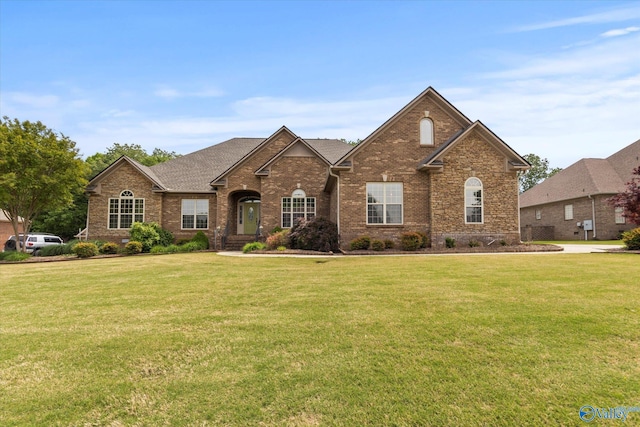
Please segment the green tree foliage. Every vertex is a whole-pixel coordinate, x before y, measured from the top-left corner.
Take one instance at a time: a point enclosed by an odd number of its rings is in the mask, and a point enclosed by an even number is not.
[[[71,205],[75,194],[85,188],[87,171],[85,163],[79,158],[75,142],[64,135],[58,134],[40,122],[20,121],[16,119],[11,120],[6,116],[0,122],[0,207],[11,221],[16,235],[20,233],[27,234],[30,230],[32,221],[37,215],[46,210],[52,210]],[[23,218],[22,228],[18,222],[19,216]]]
[[[151,166],[180,156],[179,154],[155,148],[151,154],[147,153],[139,144],[123,144],[115,143],[107,149],[105,153],[97,153],[87,158],[86,161],[89,165],[91,169],[91,177],[95,176],[119,158],[124,155],[146,166]]]
[[[530,169],[519,176],[520,191],[522,192],[526,191],[541,182],[562,170],[562,168],[549,168],[549,162],[547,158],[544,159],[537,155],[531,153],[523,156],[531,165]]]
[[[636,225],[640,225],[640,166],[639,166],[633,170],[631,180],[626,183],[626,190],[612,197],[609,201],[613,206],[624,208],[623,216],[628,220]]]

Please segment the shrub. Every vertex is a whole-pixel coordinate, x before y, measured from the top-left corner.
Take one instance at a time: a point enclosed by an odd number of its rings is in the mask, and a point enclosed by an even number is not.
[[[260,242],[251,242],[253,243],[248,243],[244,245],[243,249],[243,253],[248,253],[259,250],[263,250],[267,247],[264,243]]]
[[[127,255],[131,255],[138,254],[142,252],[142,243],[137,241],[129,241],[125,246],[124,251]]]
[[[394,241],[389,239],[385,239],[384,241],[384,245],[385,249],[392,249],[396,246],[395,245]]]
[[[289,233],[289,241],[291,248],[298,249],[327,252],[331,251],[335,251],[339,250],[337,225],[327,219],[320,217],[316,217],[308,221],[303,219],[296,222]]]
[[[429,244],[429,239],[426,233],[422,232],[417,232],[421,239],[420,246],[421,249],[427,248]]]
[[[22,261],[31,257],[31,255],[27,253],[16,251],[8,251],[6,252],[0,252],[0,260],[8,261],[9,262],[13,262]]]
[[[480,246],[480,242],[472,239],[468,243],[469,247],[473,248],[474,247],[478,247]]]
[[[626,232],[622,234],[622,239],[626,246],[627,250],[640,250],[640,227],[631,230]]]
[[[507,246],[507,241],[503,239],[504,240],[500,240],[500,242],[499,242],[501,246]]]
[[[198,244],[200,249],[196,249],[199,250],[204,250],[209,249],[209,240],[207,236],[202,231],[198,231],[191,240],[192,243],[194,243]]]
[[[174,243],[174,238],[173,234],[169,231],[159,226],[157,226],[157,231],[159,235],[159,239],[160,238],[158,243],[163,246],[168,246]],[[158,224],[153,223],[156,225]]]
[[[192,241],[192,239],[188,238],[180,238],[174,243],[179,246],[182,245],[183,245]]]
[[[179,246],[179,252],[191,252],[204,250],[207,248],[203,246],[203,242],[199,241],[192,241]]]
[[[279,226],[274,227],[271,231],[270,234],[275,234],[283,231],[283,228]]]
[[[283,230],[270,235],[266,238],[266,246],[268,250],[273,250],[281,246],[286,248],[289,244],[289,230]]]
[[[445,244],[447,248],[455,248],[456,244],[456,240],[454,238],[446,237],[445,240]]]
[[[368,250],[371,244],[371,240],[369,236],[361,236],[354,239],[350,242],[350,250]]]
[[[406,232],[401,234],[400,239],[400,243],[402,250],[407,251],[414,251],[418,250],[421,246],[422,242],[422,237],[416,232]]]
[[[385,248],[385,243],[381,240],[377,239],[373,239],[371,242],[371,249],[375,251],[383,251]]]
[[[47,257],[50,256],[57,256],[62,255],[73,254],[73,248],[79,241],[75,240],[61,245],[52,245],[43,247],[39,251],[39,256]]]
[[[73,252],[80,258],[86,258],[95,256],[99,253],[97,245],[95,243],[85,242],[78,242],[73,248]]]
[[[119,245],[113,242],[106,242],[99,248],[99,252],[102,254],[117,254],[119,249]]]
[[[282,252],[287,250],[286,246],[279,246],[278,245],[277,250]]]
[[[133,222],[130,232],[131,241],[135,241],[140,242],[142,246],[142,252],[149,252],[152,246],[160,244],[160,234],[158,231],[159,226],[155,223]]]

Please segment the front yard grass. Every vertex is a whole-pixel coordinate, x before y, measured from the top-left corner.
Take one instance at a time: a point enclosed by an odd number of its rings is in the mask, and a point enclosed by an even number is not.
[[[115,258],[72,262],[0,266],[0,425],[93,425],[364,426],[368,425],[427,426],[583,425],[577,411],[585,404],[599,407],[640,406],[640,293],[638,287],[640,264],[635,256],[611,254],[497,255],[438,257],[411,256],[397,257],[278,258],[225,257],[210,253]],[[627,423],[640,423],[640,413],[630,413]]]

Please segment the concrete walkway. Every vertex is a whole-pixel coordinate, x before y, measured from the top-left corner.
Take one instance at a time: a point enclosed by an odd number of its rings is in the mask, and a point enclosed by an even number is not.
[[[471,253],[459,252],[461,253],[448,253],[420,254],[413,253],[407,254],[398,253],[373,255],[349,255],[346,257],[363,256],[456,256],[473,255],[471,256],[484,255],[536,255],[543,254],[547,255],[558,254],[603,253],[611,249],[621,248],[622,246],[613,245],[583,244],[560,244],[556,246],[562,247],[564,251],[534,252],[519,252]],[[241,252],[231,251],[222,251],[217,254],[224,256],[275,257],[312,258],[331,258],[342,257],[342,255],[325,255],[321,254],[315,255],[301,254],[271,253],[267,254],[261,253],[255,253],[245,254]]]

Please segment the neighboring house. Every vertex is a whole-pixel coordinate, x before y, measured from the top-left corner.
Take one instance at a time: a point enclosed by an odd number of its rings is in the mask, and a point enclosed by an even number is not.
[[[0,209],[0,248],[4,247],[4,244],[8,239],[11,235],[14,235],[14,231],[11,222],[7,217],[3,210]],[[19,224],[22,224],[22,218],[19,218]]]
[[[364,234],[373,238],[398,240],[402,232],[417,231],[426,233],[434,246],[443,246],[446,237],[456,238],[460,245],[472,240],[485,244],[519,243],[518,198],[518,171],[528,170],[529,164],[479,121],[472,122],[432,88],[428,88],[355,147],[334,139],[302,139],[284,126],[268,138],[236,138],[148,168],[124,156],[91,180],[89,187],[88,238],[126,242],[132,221],[155,221],[179,238],[192,237],[199,229],[208,236],[213,247],[238,248],[242,243],[267,234],[276,227],[289,228],[298,218],[325,217],[337,224],[343,249],[355,238]]]
[[[523,240],[590,240],[594,239],[605,240],[619,238],[620,234],[635,227],[626,221],[621,208],[615,208],[606,201],[612,196],[625,190],[627,182],[631,181],[633,169],[640,166],[640,139],[605,159],[588,158],[582,159],[521,194],[520,199],[521,223]]]

